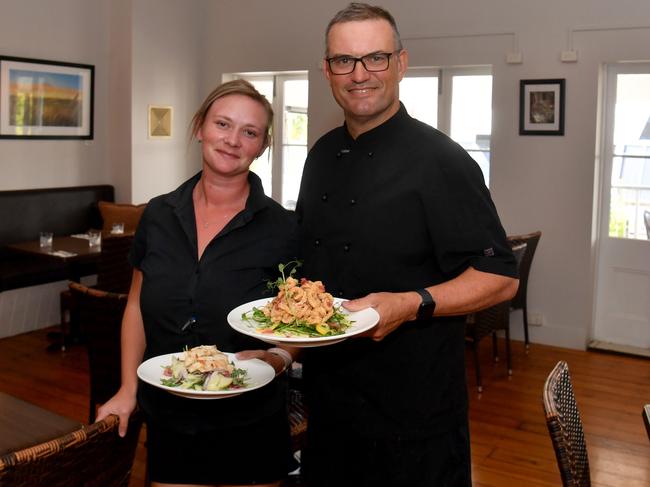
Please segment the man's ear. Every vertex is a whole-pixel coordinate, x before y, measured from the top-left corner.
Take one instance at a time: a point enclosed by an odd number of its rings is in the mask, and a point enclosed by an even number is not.
[[[330,74],[328,62],[324,59],[323,58],[322,65],[322,69],[323,73],[328,81],[329,83],[331,76],[331,72]]]
[[[398,54],[398,70],[399,80],[401,81],[405,74],[408,68],[408,52],[403,48]]]

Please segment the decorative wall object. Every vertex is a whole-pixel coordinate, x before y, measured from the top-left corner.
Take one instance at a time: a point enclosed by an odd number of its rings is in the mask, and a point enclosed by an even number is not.
[[[565,99],[565,79],[541,79],[537,80],[520,80],[520,112],[519,135],[564,135]]]
[[[0,138],[41,139],[93,139],[94,87],[94,66],[63,62],[0,56]]]
[[[172,106],[159,106],[149,105],[148,130],[149,138],[170,138],[172,135]]]

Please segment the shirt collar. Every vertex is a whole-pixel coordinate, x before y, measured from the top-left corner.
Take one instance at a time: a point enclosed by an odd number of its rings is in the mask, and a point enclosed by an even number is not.
[[[410,117],[404,105],[400,101],[400,108],[393,116],[378,126],[368,131],[361,134],[354,140],[347,129],[347,123],[343,125],[346,141],[350,147],[356,144],[367,145],[372,145],[383,140],[387,140],[388,137],[393,134],[396,129],[403,124],[404,121],[410,118]]]

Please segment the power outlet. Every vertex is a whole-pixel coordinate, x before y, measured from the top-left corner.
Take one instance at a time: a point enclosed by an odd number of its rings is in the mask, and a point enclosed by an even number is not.
[[[537,312],[528,312],[528,324],[531,326],[542,326],[543,324],[544,318],[542,314]]]
[[[562,62],[577,62],[578,58],[578,55],[577,50],[566,50],[561,52],[561,56],[560,57]]]
[[[511,53],[507,53],[506,60],[507,64],[521,64],[523,61],[523,57],[521,52],[509,52]]]

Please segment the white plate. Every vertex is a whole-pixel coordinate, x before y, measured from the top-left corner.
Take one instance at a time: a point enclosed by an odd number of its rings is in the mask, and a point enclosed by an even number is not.
[[[309,338],[305,337],[287,337],[271,334],[267,334],[256,331],[258,325],[254,320],[247,321],[242,319],[242,314],[250,312],[254,307],[261,308],[274,298],[264,298],[238,306],[227,315],[227,320],[231,327],[241,333],[274,344],[285,344],[300,348],[330,345],[340,342],[350,337],[364,332],[375,326],[379,320],[379,315],[374,308],[368,308],[358,311],[349,311],[341,306],[341,312],[347,315],[353,323],[342,335]],[[344,300],[335,298],[334,305],[339,307]]]
[[[275,373],[274,369],[267,363],[259,359],[241,360],[236,359],[233,353],[224,352],[234,364],[236,368],[240,368],[248,371],[247,380],[248,386],[241,389],[217,391],[198,391],[166,386],[161,383],[163,377],[163,368],[170,365],[172,356],[177,356],[181,352],[162,355],[151,358],[140,364],[137,370],[137,374],[140,379],[149,384],[177,395],[184,397],[196,399],[218,399],[231,397],[260,388],[274,379]]]

